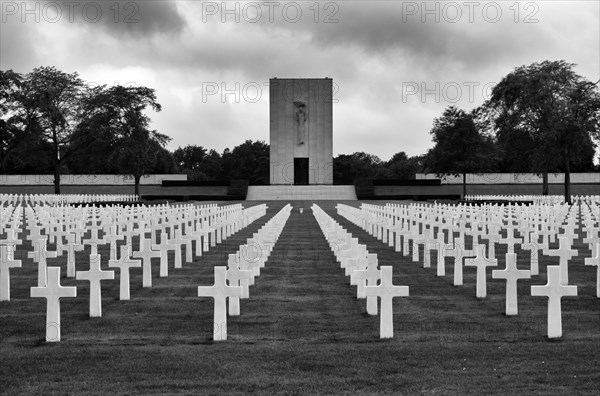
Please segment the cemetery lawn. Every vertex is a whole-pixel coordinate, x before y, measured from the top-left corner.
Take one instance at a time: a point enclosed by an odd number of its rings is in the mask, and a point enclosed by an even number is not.
[[[546,336],[546,298],[529,296],[530,285],[546,283],[545,266],[559,263],[557,258],[542,258],[539,277],[518,282],[519,316],[504,316],[504,282],[492,279],[488,268],[488,298],[475,299],[475,268],[464,268],[464,286],[452,286],[452,264],[448,261],[445,277],[436,277],[435,268],[424,268],[337,215],[334,202],[322,201],[317,204],[378,256],[380,265],[394,265],[394,284],[410,286],[410,297],[394,299],[394,339],[379,340],[379,317],[365,314],[366,301],[355,299],[356,287],[350,286],[311,213],[309,203],[295,202],[293,211],[266,266],[250,288],[250,298],[241,301],[241,316],[228,318],[228,341],[212,342],[213,300],[197,297],[197,285],[212,285],[214,265],[226,265],[227,258],[286,203],[268,202],[268,214],[203,255],[175,270],[171,262],[168,278],[158,278],[158,263],[153,264],[153,288],[142,288],[141,269],[131,269],[131,301],[119,301],[119,274],[102,284],[103,318],[88,318],[89,283],[65,277],[66,258],[48,259],[48,264],[62,266],[62,286],[78,286],[77,297],[61,299],[62,342],[45,343],[45,299],[29,298],[29,288],[37,283],[37,266],[21,251],[22,268],[11,269],[11,302],[0,302],[0,394],[157,394],[198,393],[331,394],[381,393],[410,394],[597,394],[600,387],[600,299],[595,297],[595,268],[582,263],[590,253],[579,238],[574,246],[581,254],[569,267],[570,284],[578,285],[578,297],[563,298],[563,339],[549,341]],[[77,270],[88,270],[89,262],[82,253],[77,260]],[[527,268],[527,255],[517,249],[519,268]],[[100,248],[103,270],[107,270],[108,248]],[[507,248],[499,244],[496,250],[502,257]],[[296,210],[301,205],[306,209],[302,215]],[[499,259],[498,268],[504,268],[504,259]],[[31,250],[28,240],[23,249]]]

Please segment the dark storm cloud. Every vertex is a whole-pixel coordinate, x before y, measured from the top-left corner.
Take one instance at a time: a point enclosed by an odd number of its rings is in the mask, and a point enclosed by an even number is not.
[[[184,16],[179,13],[176,2],[148,1],[85,1],[2,1],[2,19],[0,39],[2,50],[0,60],[2,67],[9,66],[24,72],[37,65],[35,59],[48,59],[45,53],[52,47],[53,60],[44,64],[56,64],[58,59],[65,55],[59,48],[69,41],[70,58],[78,65],[82,61],[103,63],[112,62],[123,65],[145,63],[152,57],[149,51],[141,58],[131,59],[123,49],[129,47],[142,49],[157,36],[173,38],[185,30],[186,24]],[[41,43],[54,40],[58,40],[50,46]],[[122,48],[115,51],[115,45]],[[64,33],[56,34],[59,30]],[[114,51],[119,55],[113,56]]]
[[[120,36],[125,33],[138,38],[156,34],[173,33],[180,33],[185,27],[185,19],[179,14],[176,1],[129,1],[125,0],[111,1],[81,1],[82,16],[84,14],[83,10],[87,7],[89,18],[79,17],[79,23],[83,23],[92,28],[96,26],[102,28],[109,34],[115,36]],[[102,16],[97,22],[89,22],[98,19],[96,9],[101,10]]]
[[[101,0],[91,1],[87,0],[73,1],[18,1],[2,0],[1,4],[2,16],[2,25],[17,24],[25,24],[37,26],[42,28],[51,28],[55,25],[70,26],[85,26],[91,29],[101,29],[109,34],[119,36],[126,34],[139,37],[162,33],[177,33],[182,31],[185,26],[185,19],[179,14],[176,2],[166,1],[127,1]],[[96,34],[101,33],[96,30]]]
[[[495,6],[484,8],[485,2],[476,7],[466,7],[463,2],[445,2],[454,4],[448,8],[444,2],[412,2],[372,1],[367,4],[356,1],[342,1],[337,3],[332,23],[326,23],[324,15],[326,10],[322,8],[319,22],[314,21],[314,11],[307,5],[302,7],[306,16],[296,23],[270,23],[264,19],[259,22],[264,29],[273,31],[288,29],[297,33],[306,32],[310,34],[312,42],[324,49],[343,46],[361,50],[370,55],[379,56],[391,55],[401,57],[404,63],[415,63],[424,68],[432,69],[431,65],[454,65],[485,66],[519,54],[538,51],[540,42],[549,41],[542,28],[543,3],[527,15],[539,22],[524,23],[522,14],[515,23],[515,16],[508,2],[489,2]]]

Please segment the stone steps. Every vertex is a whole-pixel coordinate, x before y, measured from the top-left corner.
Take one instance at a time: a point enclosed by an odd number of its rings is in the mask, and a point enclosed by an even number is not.
[[[353,185],[310,185],[306,186],[288,185],[275,185],[271,186],[249,186],[247,196],[247,200],[314,200],[338,200],[342,201],[349,200],[357,200],[355,189]]]

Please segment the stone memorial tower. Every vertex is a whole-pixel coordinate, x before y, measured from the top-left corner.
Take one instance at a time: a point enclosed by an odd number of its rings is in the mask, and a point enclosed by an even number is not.
[[[270,84],[270,184],[275,185],[279,184],[314,185],[318,184],[331,185],[333,181],[332,113],[333,93],[332,79],[328,78],[320,79],[284,79],[272,78]]]

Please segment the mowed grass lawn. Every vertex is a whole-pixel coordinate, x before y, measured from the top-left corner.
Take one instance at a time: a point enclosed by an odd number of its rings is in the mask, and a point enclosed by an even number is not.
[[[488,268],[488,298],[475,299],[475,268],[464,268],[464,286],[452,286],[453,264],[448,259],[445,277],[437,277],[435,271],[388,247],[336,214],[334,202],[321,201],[319,205],[378,256],[380,265],[394,265],[394,284],[410,286],[410,297],[394,299],[394,339],[379,340],[379,317],[365,314],[366,301],[355,299],[356,291],[336,261],[305,201],[300,203],[306,210],[300,215],[297,203],[270,258],[250,290],[250,298],[241,302],[241,316],[228,318],[229,341],[212,342],[213,300],[197,297],[197,286],[213,284],[213,266],[227,264],[227,255],[234,252],[286,203],[268,201],[268,214],[181,269],[170,269],[168,278],[158,278],[158,263],[153,264],[153,288],[142,288],[141,269],[131,269],[131,301],[119,301],[119,272],[113,281],[103,281],[103,318],[88,318],[89,283],[66,277],[66,258],[49,259],[49,264],[62,266],[62,285],[77,286],[77,298],[62,298],[62,343],[45,343],[45,299],[29,298],[30,287],[37,284],[37,265],[24,253],[32,249],[28,240],[22,247],[23,268],[11,270],[11,302],[0,302],[0,391],[4,394],[175,394],[179,393],[350,394],[363,393],[434,394],[597,394],[600,387],[600,299],[595,298],[595,268],[583,265],[590,252],[579,239],[575,246],[581,254],[569,267],[570,283],[578,286],[579,297],[563,298],[563,339],[550,341],[546,337],[547,298],[529,296],[531,284],[546,284],[546,266],[559,263],[557,258],[542,258],[538,278],[519,281],[519,316],[504,316],[504,283],[493,279]],[[88,270],[89,263],[85,254],[78,255],[77,270]],[[520,268],[528,268],[527,254],[518,250]],[[100,247],[103,269],[107,270],[108,250]],[[507,248],[498,244],[496,253],[503,254]],[[505,267],[501,257],[498,268]]]

